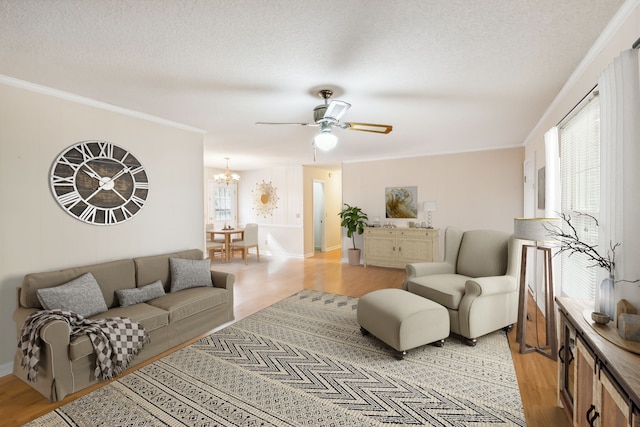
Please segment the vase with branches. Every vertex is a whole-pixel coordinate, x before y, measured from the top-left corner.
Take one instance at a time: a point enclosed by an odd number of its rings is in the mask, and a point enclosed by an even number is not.
[[[600,288],[599,308],[601,312],[608,314],[611,319],[615,319],[615,284],[619,282],[624,282],[635,283],[640,280],[615,280],[615,260],[616,250],[621,246],[620,242],[610,242],[609,247],[604,255],[599,252],[597,248],[597,244],[590,244],[583,241],[579,236],[577,230],[571,221],[572,216],[563,212],[560,216],[565,227],[549,223],[544,227],[554,239],[559,242],[559,249],[556,255],[566,251],[570,256],[574,254],[581,254],[586,257],[591,264],[589,267],[599,267],[604,269],[608,272],[608,276],[602,282]],[[584,216],[590,219],[597,228],[599,224],[597,218],[587,213],[575,212],[579,216]]]

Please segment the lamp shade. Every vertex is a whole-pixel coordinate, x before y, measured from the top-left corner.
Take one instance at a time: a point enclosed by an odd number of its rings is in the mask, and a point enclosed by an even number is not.
[[[424,201],[422,207],[422,211],[427,212],[432,212],[437,211],[437,202],[435,201]]]
[[[561,218],[514,218],[514,238],[524,240],[540,242],[553,241],[554,239],[548,230],[549,228],[560,227],[561,223]]]
[[[314,137],[314,141],[317,147],[323,151],[327,151],[333,149],[337,144],[337,137],[330,131],[322,131]]]

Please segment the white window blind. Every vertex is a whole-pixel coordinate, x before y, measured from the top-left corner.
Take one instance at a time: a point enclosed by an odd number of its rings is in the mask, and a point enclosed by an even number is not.
[[[560,126],[561,207],[562,214],[571,216],[571,222],[582,242],[598,245],[598,229],[592,219],[579,213],[589,214],[595,218],[599,218],[600,186],[600,119],[599,98],[595,95],[573,116]],[[596,274],[598,269],[590,267],[591,263],[582,254],[564,252],[562,256],[561,279],[562,287],[561,292],[568,297],[595,300]]]

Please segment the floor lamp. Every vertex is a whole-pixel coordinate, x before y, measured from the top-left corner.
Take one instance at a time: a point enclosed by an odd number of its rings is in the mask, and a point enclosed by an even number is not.
[[[559,218],[514,218],[514,238],[534,243],[522,245],[521,267],[520,275],[519,294],[518,317],[516,335],[516,340],[519,344],[519,353],[539,352],[553,360],[557,360],[557,338],[555,316],[554,291],[552,261],[552,248],[543,244],[553,240],[548,230],[561,225]],[[527,344],[526,337],[527,304],[528,300],[527,289],[527,259],[530,248],[543,253],[543,263],[545,298],[545,318],[546,344],[541,346],[536,332],[536,345]],[[537,305],[537,284],[536,282],[535,301]]]

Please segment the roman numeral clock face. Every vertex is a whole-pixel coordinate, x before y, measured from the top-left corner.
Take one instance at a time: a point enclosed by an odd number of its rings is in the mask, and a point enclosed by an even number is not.
[[[98,225],[110,225],[124,222],[140,212],[148,196],[149,184],[147,175],[142,165],[130,152],[107,141],[84,141],[68,148],[57,158],[52,167],[50,177],[50,183],[53,194],[60,206],[72,216],[86,223]]]

